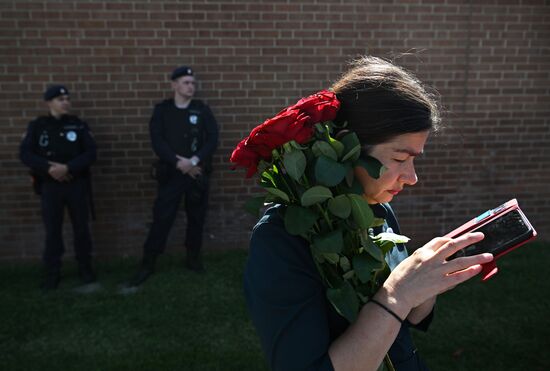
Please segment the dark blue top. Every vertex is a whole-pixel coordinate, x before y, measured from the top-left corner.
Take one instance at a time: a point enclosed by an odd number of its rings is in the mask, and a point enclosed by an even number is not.
[[[251,239],[249,256],[244,275],[244,288],[248,308],[270,368],[274,370],[334,370],[328,354],[329,345],[347,329],[349,322],[338,314],[326,298],[326,289],[314,263],[307,241],[299,237],[288,234],[284,227],[283,220],[279,213],[280,207],[273,207],[268,210],[254,228]],[[419,358],[409,332],[410,323],[405,321],[388,353],[397,371],[427,370]],[[399,233],[399,227],[389,205],[375,205],[375,215],[385,218],[395,233]],[[402,245],[393,249],[386,258],[391,269],[408,256],[405,247]],[[432,317],[431,313],[424,321],[415,327],[426,330]]]

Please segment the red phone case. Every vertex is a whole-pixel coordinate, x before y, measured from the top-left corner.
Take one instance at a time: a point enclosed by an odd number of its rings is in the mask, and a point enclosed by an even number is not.
[[[496,260],[502,256],[532,240],[536,237],[537,233],[521,209],[516,199],[513,199],[495,208],[487,211],[447,234],[445,237],[455,238],[468,232],[472,232],[484,226],[495,219],[499,218],[512,211],[516,210],[521,216],[522,220],[530,229],[530,234],[520,241],[495,255],[493,261],[483,265],[482,276],[482,280],[485,281],[495,275],[498,271],[496,264]]]

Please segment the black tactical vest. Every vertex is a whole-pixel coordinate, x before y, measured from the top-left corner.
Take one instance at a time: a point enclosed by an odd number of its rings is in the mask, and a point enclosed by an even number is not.
[[[88,129],[81,120],[74,116],[65,115],[58,119],[51,116],[44,116],[37,119],[37,123],[34,132],[33,142],[37,154],[51,161],[63,163],[67,163],[79,155],[84,151],[84,134]]]

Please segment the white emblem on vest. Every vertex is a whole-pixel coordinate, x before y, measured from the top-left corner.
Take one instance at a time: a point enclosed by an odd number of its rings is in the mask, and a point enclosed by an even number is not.
[[[77,136],[76,132],[72,131],[70,131],[66,133],[66,139],[72,142],[76,141],[77,137]]]
[[[189,122],[194,125],[196,125],[198,121],[198,116],[196,115],[190,115],[189,118]]]

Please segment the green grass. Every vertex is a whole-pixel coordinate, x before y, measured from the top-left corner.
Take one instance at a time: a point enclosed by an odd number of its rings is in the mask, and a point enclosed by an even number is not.
[[[241,288],[241,274],[246,256],[245,251],[229,251],[207,255],[206,263],[207,273],[201,275],[184,270],[182,257],[162,256],[156,273],[136,294],[124,295],[118,294],[118,285],[131,276],[136,267],[136,261],[132,259],[99,264],[99,277],[104,289],[100,292],[86,295],[73,293],[71,289],[78,285],[74,268],[71,263],[67,263],[60,289],[56,292],[44,294],[38,289],[40,270],[38,266],[0,267],[0,319],[0,370],[255,370],[266,369],[256,335],[248,319]]]
[[[438,300],[435,319],[428,333],[415,332],[416,345],[431,369],[449,371],[492,370],[499,371],[550,370],[550,277],[548,276],[550,259],[550,244],[532,243],[512,252],[498,260],[499,273],[487,282],[483,282],[477,277],[447,293],[440,296]]]
[[[157,273],[136,294],[124,295],[117,293],[118,285],[134,272],[136,260],[132,259],[100,262],[99,273],[103,291],[82,296],[71,291],[78,283],[73,262],[66,261],[65,276],[58,291],[45,295],[37,288],[41,271],[37,264],[0,265],[0,370],[267,370],[254,330],[249,322],[242,294],[241,276],[247,252],[237,251],[210,252],[206,257],[207,274],[199,275],[183,270],[181,256],[162,256]],[[550,284],[546,273],[550,255],[550,245],[532,244],[512,253],[499,262],[501,273],[485,284],[476,279],[440,297],[434,322],[428,334],[415,332],[415,339],[422,355],[432,370],[550,370],[550,320]]]

